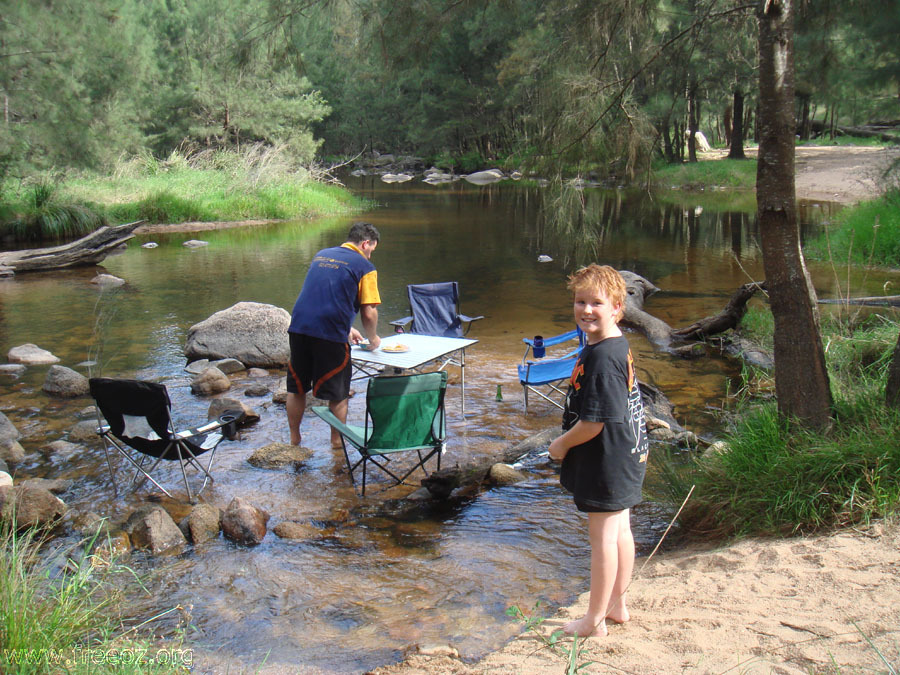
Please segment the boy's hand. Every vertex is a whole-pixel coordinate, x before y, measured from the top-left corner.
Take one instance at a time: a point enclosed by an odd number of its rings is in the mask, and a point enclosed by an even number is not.
[[[558,437],[552,441],[548,449],[549,455],[552,460],[558,461],[562,461],[567,453],[568,449],[562,442],[562,437]]]

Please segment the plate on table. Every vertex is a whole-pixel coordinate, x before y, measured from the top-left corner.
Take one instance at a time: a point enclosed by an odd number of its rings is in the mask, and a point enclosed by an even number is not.
[[[410,347],[408,345],[400,344],[398,343],[381,347],[381,350],[387,353],[405,353],[410,351]]]

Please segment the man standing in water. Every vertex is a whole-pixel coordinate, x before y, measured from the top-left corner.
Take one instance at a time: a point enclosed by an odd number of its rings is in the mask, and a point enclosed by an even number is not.
[[[370,350],[377,349],[380,344],[377,328],[379,296],[376,269],[370,258],[380,239],[379,231],[370,223],[358,222],[351,226],[345,244],[321,250],[314,257],[293,310],[291,322],[288,330],[291,356],[288,369],[286,405],[291,445],[301,445],[300,427],[306,406],[306,396],[308,392],[327,401],[331,411],[341,422],[346,422],[351,379],[350,342],[360,344],[364,337],[351,325],[358,311]],[[341,447],[341,435],[332,428],[331,447]]]

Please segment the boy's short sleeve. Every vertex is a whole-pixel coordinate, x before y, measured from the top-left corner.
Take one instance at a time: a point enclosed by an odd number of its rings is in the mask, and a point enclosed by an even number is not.
[[[377,305],[381,303],[380,297],[377,284],[377,270],[372,270],[366,274],[360,279],[358,297],[360,305]]]

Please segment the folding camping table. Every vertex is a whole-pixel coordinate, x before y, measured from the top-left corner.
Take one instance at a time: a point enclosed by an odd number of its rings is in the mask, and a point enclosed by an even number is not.
[[[461,412],[465,414],[465,349],[479,341],[474,339],[433,336],[410,333],[388,335],[382,339],[379,349],[370,351],[356,345],[351,347],[351,359],[354,370],[352,379],[356,380],[377,375],[387,366],[399,371],[404,369],[419,371],[428,363],[446,357],[445,366],[449,363],[460,366],[461,402]],[[410,351],[402,352],[386,352],[383,348],[398,344],[408,346]]]

